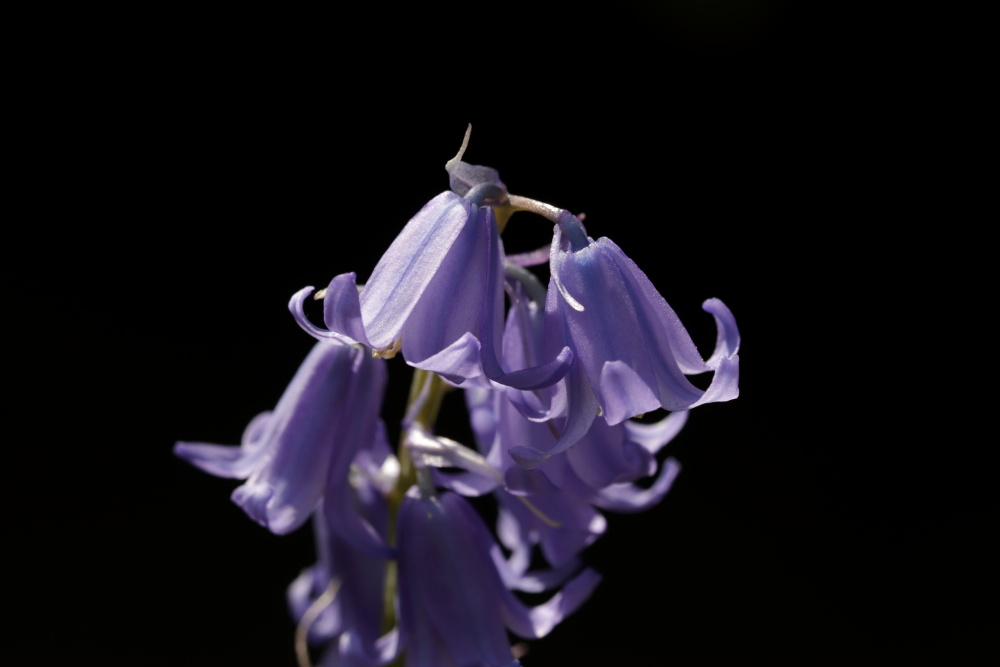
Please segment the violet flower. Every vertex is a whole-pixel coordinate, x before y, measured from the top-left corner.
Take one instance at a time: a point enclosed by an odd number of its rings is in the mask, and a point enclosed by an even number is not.
[[[491,555],[499,550],[476,511],[461,496],[448,492],[435,497],[422,498],[414,486],[404,500],[400,509],[398,531],[399,602],[401,638],[405,645],[407,667],[513,667],[521,664],[512,655],[507,629],[524,638],[541,638],[585,602],[601,578],[593,570],[584,570],[545,603],[531,608],[519,601],[508,588],[498,568],[504,565]]]
[[[468,132],[458,155],[447,163],[451,188],[430,200],[408,223],[379,260],[367,282],[359,289],[354,272],[335,276],[324,291],[324,330],[309,322],[302,305],[315,288],[308,286],[294,295],[288,304],[297,322],[313,337],[370,346],[378,357],[390,358],[400,351],[409,365],[438,374],[456,385],[483,374],[483,362],[495,358],[491,348],[497,338],[496,318],[502,321],[504,253],[492,204],[504,201],[508,194],[495,169],[468,164],[460,160],[468,141]],[[508,374],[495,363],[486,363],[490,379],[522,388],[550,385],[564,375],[573,357],[568,347],[557,351],[550,363]]]
[[[653,424],[642,424],[630,421],[611,426],[600,420],[594,421],[588,433],[560,456],[545,460],[538,468],[526,469],[515,463],[510,454],[513,449],[551,450],[558,438],[548,424],[529,421],[498,391],[482,387],[466,388],[466,401],[477,443],[486,460],[499,468],[504,480],[502,488],[493,487],[500,509],[497,530],[501,542],[515,554],[529,554],[532,546],[538,546],[548,562],[556,567],[563,567],[605,532],[606,521],[599,509],[630,513],[644,511],[659,502],[669,490],[680,468],[675,460],[669,458],[658,467],[654,456],[677,435],[687,418],[687,412],[676,412]],[[457,491],[478,490],[467,473],[438,474],[436,480]],[[650,485],[642,487],[633,482],[652,476]],[[553,422],[558,425],[565,421],[560,419]]]
[[[525,468],[538,466],[557,453],[565,452],[570,466],[586,488],[585,497],[613,484],[625,484],[654,473],[656,466],[652,456],[676,435],[686,420],[685,412],[675,412],[657,424],[645,425],[628,421],[617,424],[595,419],[600,410],[582,363],[574,363],[568,375],[553,386],[530,392],[481,383],[474,387],[467,387],[466,397],[472,423],[480,448],[490,460],[501,461],[493,450],[500,449],[509,489],[515,487],[507,459],[511,457]],[[565,327],[551,303],[558,298],[556,289],[545,290],[534,275],[509,263],[505,268],[508,278],[506,285],[511,304],[502,341],[503,360],[513,366],[529,365],[563,344],[562,334]],[[558,475],[561,465],[545,467],[550,476]],[[662,469],[655,486],[667,477]],[[659,498],[670,487],[667,483],[659,494]],[[548,303],[547,313],[542,311],[542,303]],[[643,505],[639,496],[634,496],[634,502]],[[644,494],[643,498],[651,499],[656,495]],[[677,464],[668,460],[667,469]],[[633,497],[628,491],[621,491],[626,497]],[[501,393],[509,400],[500,400]],[[585,445],[573,446],[585,440]]]
[[[324,496],[349,494],[348,475],[351,462],[361,449],[372,447],[385,436],[379,415],[387,377],[385,365],[358,347],[326,343],[315,344],[273,410],[257,416],[246,429],[240,447],[232,447],[201,443],[178,442],[174,450],[177,455],[207,472],[222,477],[246,479],[245,483],[233,491],[232,498],[252,518],[276,534],[285,534],[298,528],[308,519]],[[346,503],[346,507],[336,508],[331,519],[344,536],[364,542],[377,551],[385,546]]]
[[[409,365],[438,373],[455,383],[480,375],[478,332],[482,309],[490,307],[483,299],[483,281],[490,263],[488,253],[492,250],[499,252],[499,238],[492,211],[447,190],[432,199],[410,221],[382,257],[359,294],[354,272],[334,277],[325,291],[324,318],[327,331],[312,325],[305,317],[302,304],[314,288],[308,287],[293,295],[290,305],[297,322],[314,337],[368,345],[379,356],[392,357],[400,350]]]
[[[381,620],[386,561],[357,550],[329,530],[321,511],[314,518],[315,536],[319,558],[318,562],[305,570],[293,581],[288,590],[288,601],[294,618],[300,622],[310,607],[333,583],[335,592],[330,603],[320,610],[308,630],[310,644],[329,644],[350,630],[354,632],[366,643],[373,645],[378,638]]]
[[[353,544],[341,538],[329,523],[321,508],[314,516],[313,522],[319,561],[301,573],[288,588],[289,605],[307,644],[317,646],[325,645],[320,666],[363,667],[387,664],[399,654],[398,631],[394,629],[380,637],[383,614],[384,591],[387,561],[355,548]],[[381,535],[385,535],[388,521],[388,509],[381,490],[364,480],[354,488],[355,505],[367,520]],[[305,644],[298,649],[307,650]]]
[[[732,400],[738,396],[738,352],[740,337],[733,314],[719,299],[706,300],[702,308],[714,316],[717,327],[716,347],[709,359],[704,361],[678,317],[645,275],[614,243],[605,237],[595,242],[587,236],[580,219],[565,211],[560,212],[550,255],[551,277],[547,305],[546,335],[560,335],[567,340],[607,423],[613,426],[630,417],[662,408],[672,411],[685,410],[707,403]],[[710,386],[704,391],[690,382],[685,375],[714,372]],[[592,419],[590,408],[571,413],[569,428],[578,428],[575,419]]]

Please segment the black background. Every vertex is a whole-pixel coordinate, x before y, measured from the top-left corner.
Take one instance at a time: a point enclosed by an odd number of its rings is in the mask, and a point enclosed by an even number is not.
[[[605,579],[589,603],[546,638],[530,644],[524,666],[703,664],[876,664],[934,656],[956,661],[983,657],[997,620],[985,575],[989,516],[977,456],[981,442],[937,426],[964,421],[940,385],[921,375],[937,323],[904,300],[924,279],[892,261],[902,251],[892,232],[907,223],[899,204],[917,195],[900,175],[911,157],[892,100],[894,58],[856,21],[843,33],[834,16],[778,2],[738,5],[720,0],[706,5],[631,3],[607,13],[520,14],[513,8],[433,32],[406,28],[422,17],[394,11],[356,43],[359,22],[346,17],[236,14],[135,16],[128,31],[102,30],[59,57],[33,164],[59,186],[41,199],[39,265],[51,283],[31,304],[47,346],[27,386],[32,431],[41,442],[11,487],[26,506],[11,526],[24,559],[13,584],[25,601],[14,655],[88,656],[127,665],[293,665],[292,627],[283,589],[313,558],[309,530],[277,538],[252,522],[227,498],[237,483],[207,476],[172,457],[175,440],[236,443],[248,419],[273,405],[312,343],[286,312],[291,293],[351,270],[363,280],[409,217],[448,184],[443,167],[473,123],[467,161],[497,167],[510,191],[586,214],[589,234],[611,238],[648,274],[705,351],[715,331],[700,302],[718,296],[730,306],[742,330],[741,395],[735,402],[699,407],[669,451],[684,469],[664,503],[643,515],[609,515],[609,531],[587,554]],[[504,236],[510,252],[546,245],[551,227],[522,212]],[[409,370],[396,359],[385,413],[390,423],[402,414]],[[446,406],[442,429],[461,435],[461,406]]]

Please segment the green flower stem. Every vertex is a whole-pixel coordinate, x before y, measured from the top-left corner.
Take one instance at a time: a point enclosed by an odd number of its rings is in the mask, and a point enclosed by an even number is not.
[[[426,393],[423,404],[412,421],[431,432],[438,417],[444,395],[451,389],[437,374],[417,368],[414,373],[407,405],[408,410]],[[388,540],[390,545],[396,546],[396,527],[399,508],[408,489],[418,482],[418,473],[408,449],[400,443],[397,454],[400,466],[400,472],[395,486],[387,498],[389,509]],[[382,630],[383,634],[395,627],[397,622],[394,603],[397,589],[397,564],[394,559],[387,562],[384,591]],[[389,667],[403,666],[402,656]]]

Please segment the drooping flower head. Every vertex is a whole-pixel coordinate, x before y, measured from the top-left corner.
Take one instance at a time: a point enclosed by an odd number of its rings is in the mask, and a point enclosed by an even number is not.
[[[644,424],[628,421],[612,426],[600,419],[595,420],[586,434],[560,455],[547,458],[537,467],[525,468],[515,463],[511,450],[551,451],[558,439],[558,429],[566,420],[557,418],[551,424],[529,421],[499,391],[484,387],[469,387],[464,391],[477,442],[486,459],[502,472],[504,484],[494,491],[500,508],[498,535],[503,544],[517,554],[528,552],[537,544],[548,562],[557,567],[568,563],[605,532],[606,523],[600,509],[618,512],[637,512],[650,508],[665,496],[680,468],[672,458],[657,466],[655,456],[682,428],[688,412],[675,412],[656,423]],[[464,474],[438,475],[449,488],[472,489]],[[634,483],[642,478],[651,478],[651,484],[643,487]]]
[[[606,237],[596,241],[588,237],[580,219],[565,211],[560,212],[550,254],[551,277],[546,306],[546,335],[562,336],[569,344],[599,409],[608,424],[615,425],[631,417],[661,408],[672,411],[685,410],[707,403],[732,400],[738,396],[738,353],[740,337],[734,316],[720,299],[705,300],[702,308],[714,316],[718,328],[714,353],[704,361],[683,324],[639,267]],[[704,391],[690,382],[686,375],[714,372],[710,386]],[[592,419],[593,410],[585,409],[570,418]]]
[[[503,308],[503,249],[492,204],[506,200],[507,192],[495,169],[467,164],[460,159],[468,142],[468,133],[459,154],[447,164],[452,190],[442,192],[426,204],[408,223],[379,260],[367,282],[359,290],[354,272],[335,276],[323,294],[325,330],[312,324],[305,315],[303,302],[314,290],[309,286],[292,296],[289,306],[299,324],[315,338],[368,345],[379,356],[390,358],[400,351],[410,366],[437,373],[456,384],[482,375],[481,347],[492,344],[494,321]],[[518,385],[553,383],[567,370],[572,355],[567,348],[556,360],[526,377],[523,371],[509,380]],[[490,377],[503,381],[503,372],[497,369]]]
[[[398,633],[395,629],[383,635],[381,631],[384,613],[387,560],[373,557],[339,535],[335,525],[331,525],[322,503],[312,519],[319,560],[300,574],[289,587],[287,595],[292,614],[299,626],[301,646],[297,650],[307,651],[309,646],[325,646],[320,664],[343,667],[370,667],[387,664],[398,655]],[[386,489],[373,481],[386,468],[395,464],[395,458],[386,450],[374,452],[377,460],[355,461],[358,472],[352,475],[352,504],[368,523],[383,537],[388,533],[388,505],[383,495]]]
[[[486,667],[512,667],[521,664],[512,655],[507,630],[526,638],[541,638],[587,599],[601,578],[591,570],[584,570],[545,603],[531,608],[517,599],[505,583],[504,562],[492,537],[473,508],[460,496],[447,492],[423,499],[414,487],[404,500],[399,514],[399,601],[402,641],[406,642],[406,667],[463,667],[467,665]]]
[[[359,347],[320,342],[313,347],[273,410],[259,415],[248,426],[239,447],[183,442],[175,444],[175,454],[200,468],[218,476],[246,479],[245,483],[233,491],[232,498],[253,519],[276,534],[288,533],[301,526],[313,512],[323,496],[346,488],[350,464],[360,450],[386,437],[379,415],[387,378],[384,364]]]
[[[314,289],[307,287],[295,295],[290,304],[298,322],[314,336],[367,345],[383,357],[393,357],[399,350],[410,365],[438,373],[456,383],[480,375],[478,332],[482,309],[490,305],[483,302],[483,281],[489,266],[488,253],[500,245],[492,211],[448,191],[433,198],[410,221],[382,257],[359,294],[355,273],[337,275],[329,284],[324,295],[324,321],[328,330],[318,329],[305,318],[302,303]]]

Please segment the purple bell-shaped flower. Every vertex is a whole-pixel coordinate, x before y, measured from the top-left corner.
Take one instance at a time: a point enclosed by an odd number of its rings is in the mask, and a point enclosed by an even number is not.
[[[398,540],[399,605],[401,638],[405,645],[407,667],[513,667],[521,664],[513,657],[507,629],[524,638],[541,638],[586,600],[601,578],[593,570],[584,570],[546,602],[534,607],[527,606],[515,597],[505,582],[514,577],[500,571],[505,565],[499,549],[477,513],[461,496],[449,492],[423,499],[414,486],[403,502],[399,513]]]
[[[324,330],[309,322],[302,305],[314,287],[305,288],[294,295],[288,304],[299,325],[316,338],[368,345],[377,356],[389,358],[400,352],[410,366],[437,373],[456,385],[483,374],[484,366],[490,379],[526,389],[550,385],[564,375],[573,357],[568,347],[557,352],[553,361],[538,367],[507,374],[496,362],[491,347],[498,341],[503,308],[504,252],[492,204],[502,203],[508,194],[495,169],[461,162],[469,134],[457,156],[446,164],[452,190],[434,196],[408,223],[379,260],[367,282],[359,289],[354,272],[335,276],[324,292]]]
[[[384,362],[372,358],[363,348],[322,342],[315,345],[298,370],[273,411],[260,414],[248,425],[240,447],[184,442],[175,444],[175,453],[190,463],[216,476],[247,480],[233,491],[232,498],[250,517],[276,534],[289,533],[302,525],[314,511],[322,497],[347,490],[350,464],[360,450],[371,447],[386,436],[379,416],[387,378]],[[373,531],[361,527],[352,519],[344,519],[344,533],[365,535]],[[367,540],[373,547],[380,542],[374,537]]]
[[[554,328],[560,327],[587,379],[607,424],[614,425],[636,415],[662,408],[672,411],[685,410],[707,403],[732,400],[738,396],[738,351],[740,338],[734,317],[720,299],[708,299],[702,308],[714,316],[718,330],[715,350],[708,360],[703,360],[681,321],[638,266],[607,238],[592,240],[577,217],[563,210],[559,217],[550,255],[550,286],[546,309]],[[706,372],[715,372],[709,387],[703,391],[690,382],[686,376]]]
[[[359,292],[354,272],[334,277],[324,293],[324,330],[312,325],[305,316],[302,304],[314,288],[308,287],[293,295],[290,306],[299,324],[316,338],[330,338],[347,343],[361,343],[372,348],[378,356],[392,357],[400,350],[409,365],[438,373],[454,383],[481,375],[479,333],[483,309],[493,306],[484,300],[484,281],[493,264],[489,253],[503,253],[491,207],[479,206],[451,191],[446,191],[433,198],[410,221],[380,259],[367,282]]]

